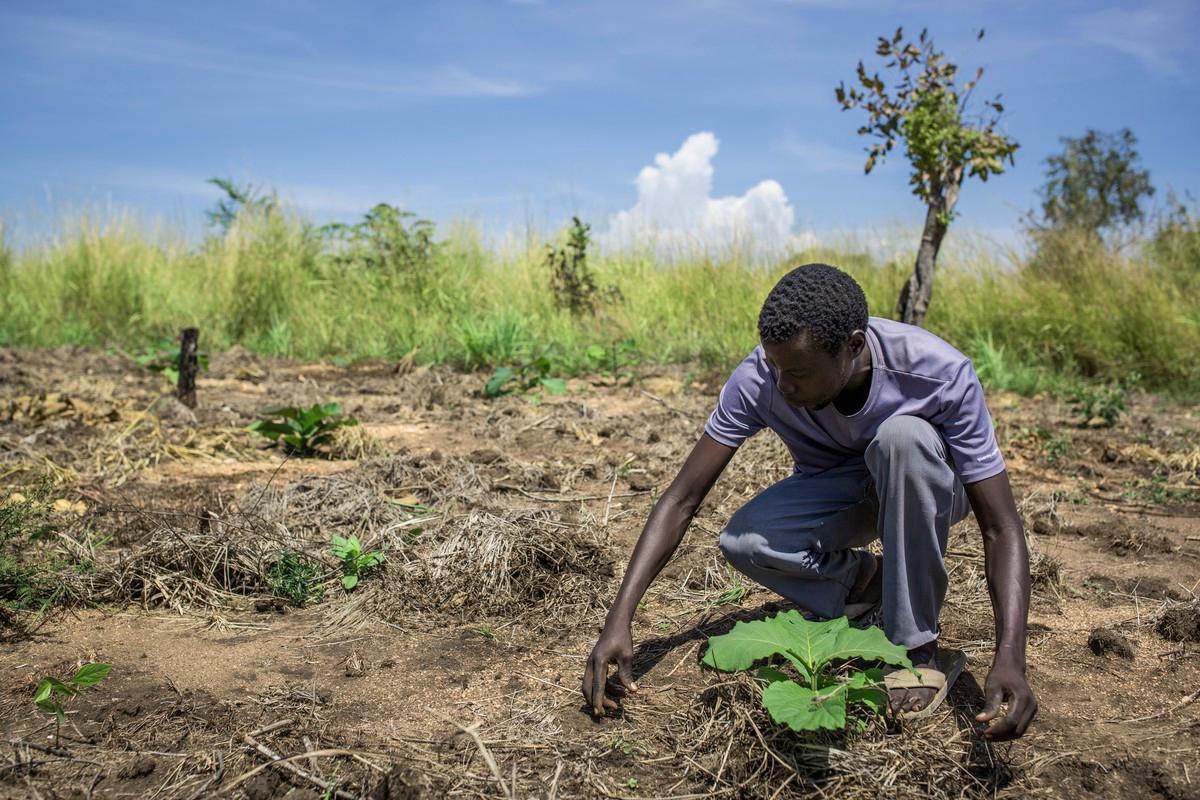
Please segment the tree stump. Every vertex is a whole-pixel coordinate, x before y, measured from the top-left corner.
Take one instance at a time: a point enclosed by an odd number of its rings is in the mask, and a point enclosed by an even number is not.
[[[189,408],[193,409],[197,406],[196,388],[195,383],[199,368],[198,357],[198,328],[187,328],[182,331],[181,339],[177,391],[177,396],[180,402]]]

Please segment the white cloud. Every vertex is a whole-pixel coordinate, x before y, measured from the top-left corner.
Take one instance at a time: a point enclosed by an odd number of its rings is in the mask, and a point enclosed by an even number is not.
[[[762,181],[740,196],[711,197],[713,170],[712,160],[719,150],[719,142],[712,132],[702,132],[691,135],[674,154],[656,154],[653,166],[644,166],[636,180],[638,198],[633,207],[610,217],[608,230],[598,238],[603,248],[616,251],[650,250],[657,259],[670,260],[700,256],[716,258],[740,257],[755,261],[776,260],[806,243],[792,234],[795,215],[781,185],[773,180]]]

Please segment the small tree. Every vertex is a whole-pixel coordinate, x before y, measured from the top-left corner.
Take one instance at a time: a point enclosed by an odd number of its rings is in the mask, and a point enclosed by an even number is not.
[[[1115,134],[1088,129],[1082,137],[1062,137],[1063,152],[1046,158],[1046,182],[1039,192],[1042,203],[1042,219],[1031,221],[1035,230],[1071,230],[1095,236],[1138,222],[1143,218],[1142,200],[1154,194],[1148,171],[1140,168],[1136,137],[1127,127]]]
[[[385,203],[379,203],[366,213],[361,222],[351,225],[332,223],[322,227],[320,231],[331,240],[344,245],[331,256],[336,264],[351,267],[361,267],[374,272],[392,274],[410,274],[420,280],[433,264],[438,247],[434,239],[436,227],[432,221],[418,218],[413,213]]]
[[[212,210],[205,212],[210,225],[218,228],[223,232],[228,232],[239,215],[247,211],[262,214],[268,214],[277,209],[278,201],[274,193],[262,194],[252,185],[239,186],[230,179],[218,178],[210,178],[207,182],[221,189],[226,194]]]
[[[897,305],[897,315],[906,323],[922,325],[931,299],[936,258],[953,215],[964,177],[978,177],[985,182],[990,175],[1003,172],[1006,160],[1011,165],[1018,144],[996,129],[1003,109],[998,96],[982,103],[987,110],[973,119],[967,117],[968,101],[984,70],[977,69],[973,78],[960,87],[954,82],[959,68],[944,58],[924,29],[915,42],[905,41],[900,27],[891,38],[879,37],[876,54],[888,60],[884,67],[897,71],[897,83],[890,88],[878,74],[868,75],[860,59],[857,68],[857,86],[847,89],[843,81],[835,90],[843,111],[862,106],[868,113],[868,121],[857,130],[860,135],[871,135],[878,140],[871,145],[864,169],[867,174],[903,139],[912,169],[910,181],[913,193],[926,202],[927,212],[913,274],[905,283]]]
[[[566,243],[561,247],[553,245],[548,246],[545,261],[550,273],[551,284],[556,304],[577,314],[594,312],[599,290],[587,260],[590,243],[590,225],[582,222],[578,216],[573,216]]]

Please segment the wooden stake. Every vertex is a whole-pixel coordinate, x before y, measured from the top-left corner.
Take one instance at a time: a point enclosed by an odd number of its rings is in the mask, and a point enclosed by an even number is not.
[[[195,381],[198,371],[198,328],[187,328],[182,331],[181,338],[179,371],[177,393],[180,402],[189,408],[195,409],[197,404]]]

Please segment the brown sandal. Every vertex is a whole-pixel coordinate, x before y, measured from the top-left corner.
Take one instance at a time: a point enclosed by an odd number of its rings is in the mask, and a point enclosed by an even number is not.
[[[884,684],[889,693],[892,689],[935,688],[937,692],[927,706],[916,711],[900,711],[897,716],[904,720],[918,719],[930,716],[944,701],[950,689],[965,667],[967,660],[966,654],[960,650],[938,650],[937,657],[938,668],[928,667],[915,667],[916,674],[904,668],[890,668],[885,671]]]

